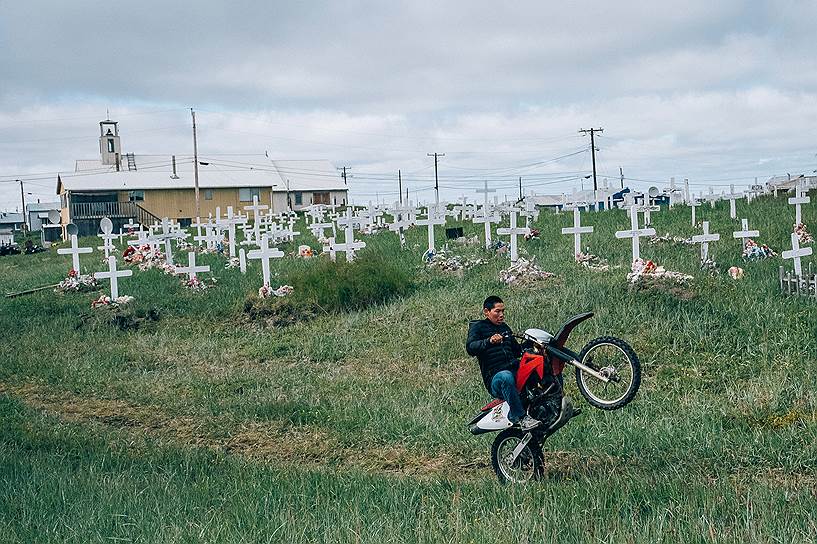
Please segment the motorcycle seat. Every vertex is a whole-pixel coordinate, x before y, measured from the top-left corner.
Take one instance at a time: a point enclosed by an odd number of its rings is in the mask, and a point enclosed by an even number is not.
[[[481,408],[482,412],[490,410],[506,401],[502,400],[504,399],[495,399],[490,402]]]

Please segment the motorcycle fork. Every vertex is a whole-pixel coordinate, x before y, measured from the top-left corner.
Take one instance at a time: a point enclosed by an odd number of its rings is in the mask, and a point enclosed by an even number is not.
[[[532,432],[527,432],[519,443],[512,452],[510,462],[511,466],[515,462],[518,457],[528,444],[533,437]]]

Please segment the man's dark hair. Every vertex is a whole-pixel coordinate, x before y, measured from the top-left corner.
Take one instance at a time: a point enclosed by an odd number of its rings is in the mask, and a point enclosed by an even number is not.
[[[483,304],[483,309],[491,311],[497,303],[503,303],[503,300],[497,296],[493,295],[486,298]]]

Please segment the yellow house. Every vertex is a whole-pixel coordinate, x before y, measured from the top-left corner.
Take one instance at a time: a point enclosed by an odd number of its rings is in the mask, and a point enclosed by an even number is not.
[[[107,120],[100,123],[100,160],[77,160],[74,171],[58,174],[56,191],[60,198],[62,224],[75,223],[81,235],[97,234],[100,218],[110,217],[116,229],[129,222],[149,225],[164,218],[174,219],[184,227],[196,219],[196,172],[192,157],[121,154],[117,122]],[[225,215],[228,205],[238,212],[253,204],[254,198],[274,212],[303,209],[313,204],[329,204],[346,205],[349,190],[338,170],[328,160],[271,160],[259,155],[249,160],[215,159],[198,159],[198,203],[200,218],[216,214],[217,207]]]

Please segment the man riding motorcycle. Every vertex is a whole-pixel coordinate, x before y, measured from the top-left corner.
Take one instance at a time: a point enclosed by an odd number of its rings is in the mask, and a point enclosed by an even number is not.
[[[510,327],[504,322],[505,304],[499,296],[488,296],[483,303],[484,320],[471,321],[466,344],[467,353],[478,358],[484,384],[489,393],[508,402],[510,409],[508,419],[525,432],[537,427],[542,422],[529,416],[523,407],[515,381],[515,375],[523,349],[513,336]]]

